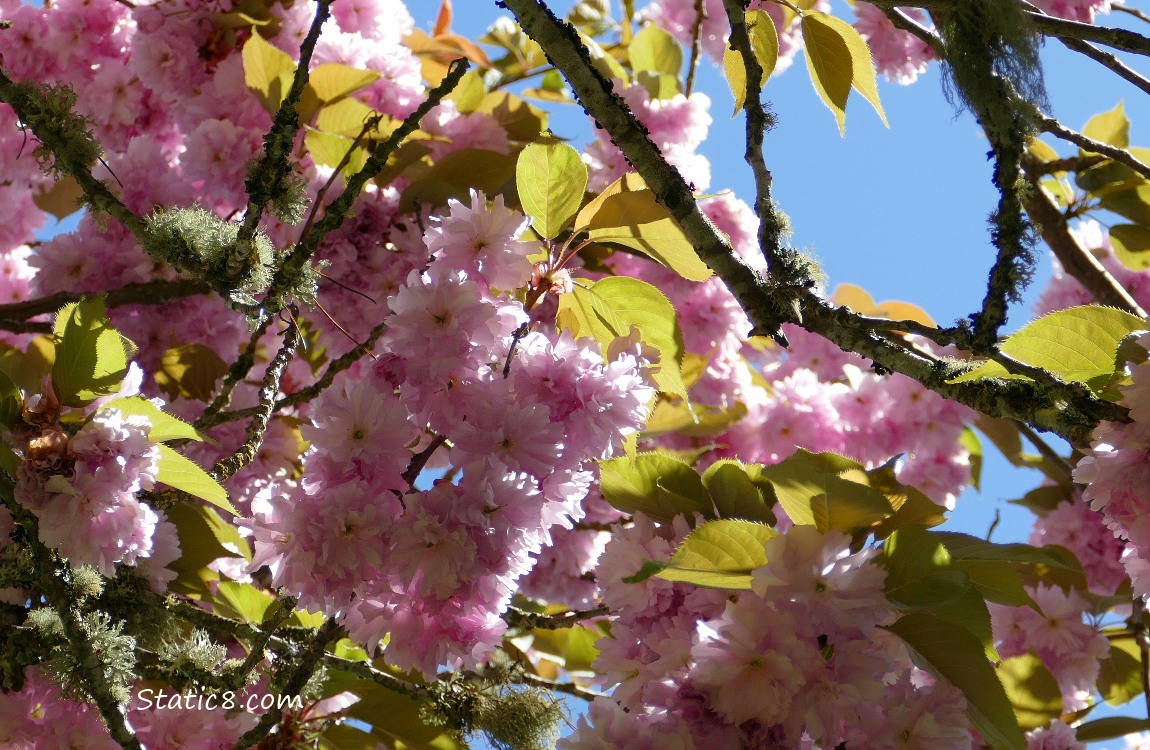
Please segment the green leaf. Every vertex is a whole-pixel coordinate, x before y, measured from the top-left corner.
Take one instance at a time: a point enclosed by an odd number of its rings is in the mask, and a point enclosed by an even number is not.
[[[649,283],[627,276],[613,276],[598,281],[589,288],[576,286],[572,293],[561,295],[556,322],[561,329],[568,330],[576,337],[591,336],[599,342],[605,356],[610,345],[616,338],[629,335],[632,327],[637,328],[642,342],[658,350],[660,361],[653,377],[660,391],[687,398],[687,391],[682,379],[681,368],[685,346],[673,305],[662,292]]]
[[[752,10],[745,13],[745,21],[752,51],[762,70],[760,88],[765,85],[776,67],[779,53],[779,41],[776,27],[770,16],[763,10]],[[745,101],[747,85],[747,75],[741,54],[729,47],[724,52],[723,64],[728,82],[731,87],[736,103],[734,114],[738,113],[743,107]]]
[[[177,439],[184,439],[202,441],[203,437],[189,424],[165,412],[149,400],[142,397],[128,397],[114,400],[102,406],[100,410],[115,409],[127,416],[144,416],[151,422],[149,438],[154,444]]]
[[[761,468],[761,475],[774,486],[780,503],[789,517],[795,524],[816,526],[822,533],[832,528],[848,532],[868,526],[891,515],[893,511],[885,497],[868,486],[841,478],[838,474],[848,471],[861,470],[861,464],[834,454],[814,454],[801,449],[781,463]]]
[[[946,521],[947,508],[937,504],[918,489],[904,484],[898,480],[895,469],[896,459],[892,459],[885,464],[866,472],[871,488],[883,495],[894,510],[894,514],[871,527],[876,540],[886,539],[893,531],[909,526],[934,527]]]
[[[999,560],[952,560],[953,567],[966,573],[981,596],[987,600],[1009,606],[1033,606],[1033,601],[1025,590],[1019,572],[1010,562]]]
[[[475,111],[491,115],[504,129],[512,140],[527,142],[534,141],[547,126],[547,114],[543,111],[518,97],[503,91],[495,91],[485,97]]]
[[[921,665],[961,690],[968,700],[968,715],[977,730],[992,747],[1008,750],[1026,750],[1026,741],[1002,684],[977,638],[964,628],[944,621],[935,615],[923,611],[903,616],[889,629],[905,642]]]
[[[848,97],[852,87],[859,91],[874,107],[884,123],[889,127],[878,95],[876,74],[868,45],[851,25],[837,17],[811,9],[802,15],[801,24],[808,70],[816,92],[835,116],[841,135],[845,135],[845,113]]]
[[[403,747],[409,750],[458,750],[466,746],[451,738],[449,733],[441,727],[431,726],[423,719],[425,703],[397,693],[369,680],[352,678],[333,669],[331,679],[324,690],[332,695],[348,690],[361,698],[346,710],[348,716],[371,728],[371,732],[377,743],[383,742],[387,748]],[[401,679],[408,679],[407,675],[383,667]]]
[[[1013,707],[1021,729],[1025,731],[1047,726],[1051,720],[1061,715],[1063,703],[1061,690],[1056,680],[1042,661],[1033,652],[1003,660],[997,668],[998,676]]]
[[[647,560],[642,565],[640,569],[635,574],[620,579],[626,583],[641,583],[660,572],[667,567],[667,563],[655,561]]]
[[[980,482],[983,463],[983,452],[981,443],[975,431],[968,425],[964,425],[963,431],[959,441],[961,446],[967,450],[970,456],[970,465],[972,484],[976,490],[981,491]]]
[[[1087,305],[1060,310],[1037,319],[1006,338],[1001,347],[1002,352],[1026,364],[1045,369],[1066,381],[1089,384],[1096,379],[1108,379],[1115,371],[1115,359],[1120,343],[1130,333],[1148,328],[1146,321],[1118,309],[1093,305]],[[1018,378],[996,362],[986,361],[975,369],[947,382],[957,383],[989,378]]]
[[[751,589],[752,571],[768,563],[765,548],[766,543],[779,534],[767,525],[750,521],[722,519],[704,523],[687,536],[666,567],[654,575],[671,581],[686,582],[702,587],[747,590]]]
[[[482,77],[478,71],[473,69],[467,72],[461,79],[459,83],[446,98],[455,102],[458,111],[463,114],[468,114],[474,111],[480,106],[487,94],[487,90]]]
[[[1119,261],[1132,270],[1143,271],[1150,267],[1150,227],[1132,224],[1118,224],[1110,227],[1109,234],[1112,247],[1115,254]]]
[[[219,574],[206,567],[210,562],[223,557],[238,557],[242,555],[225,547],[225,543],[244,551],[248,551],[248,543],[240,537],[237,529],[223,521],[211,507],[200,504],[176,503],[165,510],[167,518],[176,526],[182,556],[167,567],[177,573],[177,579],[170,584],[172,592],[199,599],[209,599],[214,593],[213,583],[219,580]]]
[[[1082,132],[1085,136],[1122,149],[1129,147],[1129,139],[1130,123],[1124,111],[1124,103],[1120,102],[1114,109],[1094,116],[1087,122]]]
[[[1072,488],[1060,485],[1044,485],[1027,492],[1021,499],[1009,501],[1012,503],[1023,506],[1040,516],[1056,508],[1059,503],[1071,500],[1072,496]]]
[[[1107,717],[1084,723],[1077,728],[1076,737],[1079,742],[1085,743],[1113,739],[1129,734],[1150,730],[1150,719],[1141,719],[1133,717],[1117,716],[1119,717]]]
[[[365,134],[365,138],[372,139],[384,138],[391,134],[397,125],[389,118],[380,114],[357,99],[345,99],[323,107],[316,120],[316,130],[343,135],[353,138],[360,136],[368,122],[375,117],[381,117],[380,124]]]
[[[677,515],[683,514],[689,517],[696,512],[714,518],[713,505],[699,476],[691,466],[671,457],[658,453],[639,453],[633,462],[626,456],[600,461],[600,488],[606,500],[616,508],[626,513],[642,512],[658,521],[669,522]],[[668,491],[660,494],[660,489]]]
[[[99,397],[115,393],[127,372],[130,352],[134,347],[111,324],[105,312],[103,296],[67,305],[57,314],[53,330],[57,342],[55,360],[52,369],[52,381],[63,405],[82,407]]]
[[[712,464],[702,475],[702,480],[718,512],[719,517],[725,519],[741,519],[773,524],[777,521],[770,507],[775,501],[771,486],[765,483],[770,496],[766,495],[762,487],[754,483],[741,463],[735,460],[723,459]]]
[[[648,24],[635,35],[628,49],[632,70],[637,73],[647,71],[678,77],[682,65],[683,53],[679,43],[667,32],[653,24]]]
[[[575,221],[575,230],[586,229],[591,241],[619,244],[642,253],[673,270],[689,280],[706,281],[713,273],[702,261],[670,213],[660,204],[639,175],[630,173],[613,183],[580,211]]]
[[[263,622],[270,607],[275,603],[275,599],[272,595],[249,584],[232,581],[220,581],[217,587],[216,602],[231,610],[246,622],[258,624]]]
[[[1039,548],[1026,544],[1017,543],[1005,544],[996,544],[967,534],[955,532],[935,532],[935,536],[944,544],[954,560],[994,560],[1033,564],[1040,564],[1063,569],[1073,570],[1074,566],[1048,548]]]
[[[954,600],[963,595],[969,587],[969,579],[965,573],[951,566],[951,556],[937,536],[918,527],[912,526],[895,532],[884,542],[882,553],[887,572],[885,587],[887,598],[897,607],[905,610],[928,609]]]
[[[274,113],[283,99],[287,95],[296,66],[295,61],[288,55],[269,43],[258,33],[253,33],[244,45],[241,54],[244,70],[246,85],[257,93],[266,110]]]
[[[451,198],[467,199],[471,188],[483,191],[491,199],[514,180],[515,164],[511,156],[490,150],[474,148],[465,148],[447,154],[424,172],[416,176],[400,196],[400,211],[406,212],[414,210],[416,203],[428,205],[443,205]],[[537,130],[533,138],[538,136]]]
[[[1100,195],[1094,191],[1099,198],[1100,207],[1118,214],[1138,224],[1150,225],[1150,182],[1140,179],[1131,187],[1113,192],[1108,192]],[[1080,173],[1080,177],[1086,173]],[[1098,165],[1102,167],[1107,165]]]
[[[592,671],[591,666],[600,653],[595,645],[603,633],[594,625],[555,629],[537,629],[533,630],[532,649],[550,655],[569,672],[588,673]]]
[[[160,452],[159,469],[157,476],[158,481],[202,499],[238,517],[239,512],[229,503],[226,490],[214,479],[195,463],[166,445],[161,444],[157,446]]]
[[[1110,657],[1101,661],[1096,686],[1107,703],[1114,706],[1123,705],[1142,693],[1143,689],[1141,678],[1141,655],[1139,646],[1133,637],[1119,637],[1110,640]]]
[[[525,213],[530,217],[534,230],[544,239],[554,239],[575,215],[583,201],[588,179],[588,171],[577,150],[547,134],[528,146],[520,153],[516,168],[516,181],[519,197]]]
[[[339,167],[346,156],[348,160],[341,170],[342,174],[351,175],[362,169],[367,159],[367,153],[363,145],[356,145],[355,138],[337,133],[322,132],[314,129],[306,129],[304,139],[305,147],[317,165],[333,168]]]
[[[370,70],[362,70],[338,63],[323,63],[310,70],[308,86],[321,104],[331,104],[360,90],[373,83],[381,77],[381,72]]]
[[[727,408],[723,408],[680,401],[674,403],[664,399],[657,403],[642,432],[642,438],[652,438],[671,433],[695,437],[710,437],[720,434],[747,415],[746,406],[739,401]]]
[[[208,401],[214,394],[217,382],[228,372],[228,364],[211,348],[198,342],[172,347],[166,350],[153,377],[160,388],[169,399],[184,398]]]

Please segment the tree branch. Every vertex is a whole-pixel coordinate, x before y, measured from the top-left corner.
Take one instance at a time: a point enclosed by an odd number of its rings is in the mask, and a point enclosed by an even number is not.
[[[540,44],[567,79],[585,108],[609,134],[676,220],[702,259],[721,277],[749,317],[756,333],[773,330],[778,324],[779,302],[771,297],[771,286],[739,258],[727,241],[703,215],[683,177],[664,160],[642,126],[593,65],[573,30],[566,27],[539,0],[504,0],[525,31]],[[1018,381],[1002,383],[989,381],[952,384],[946,381],[961,373],[961,367],[926,357],[921,353],[882,337],[850,311],[835,306],[806,289],[797,293],[804,328],[825,336],[845,350],[859,353],[886,369],[903,373],[935,392],[990,415],[1015,418],[1060,435],[1076,446],[1088,443],[1091,431],[1099,420],[1127,421],[1126,409],[1092,397],[1067,403],[1034,385]]]

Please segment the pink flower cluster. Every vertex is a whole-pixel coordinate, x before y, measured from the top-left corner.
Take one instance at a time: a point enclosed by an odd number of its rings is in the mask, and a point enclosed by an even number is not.
[[[473,666],[500,643],[505,626],[500,617],[520,579],[550,541],[551,527],[569,528],[584,512],[579,504],[592,482],[583,461],[611,455],[617,444],[641,425],[654,392],[640,370],[646,362],[626,352],[606,362],[589,342],[528,332],[511,351],[513,334],[527,319],[520,304],[492,290],[524,286],[532,269],[525,257],[534,247],[517,239],[524,226],[523,216],[475,192],[468,207],[457,202],[425,232],[426,251],[433,259],[424,274],[414,271],[388,302],[391,313],[376,364],[348,378],[314,402],[302,434],[311,444],[303,481],[292,493],[255,503],[253,567],[268,564],[275,583],[298,596],[303,606],[340,617],[354,637],[373,646],[389,634],[388,662],[433,675],[439,666],[460,659]],[[458,481],[441,480],[426,492],[412,492],[417,454],[439,450]]]
[[[1150,399],[1150,362],[1133,366],[1131,374],[1131,384],[1121,388],[1123,395],[1121,403],[1129,408],[1132,421],[1128,423],[1101,422],[1094,432],[1090,452],[1080,460],[1074,471],[1074,481],[1087,485],[1082,494],[1095,510],[1100,511],[1113,534],[1127,541],[1128,547],[1122,561],[1132,581],[1135,594],[1144,597],[1150,595],[1150,504]],[[1150,334],[1142,333],[1137,342],[1144,348],[1150,346]]]
[[[97,410],[74,435],[69,435],[59,422],[60,407],[48,386],[43,394],[29,399],[23,424],[17,426],[15,438],[23,459],[17,471],[16,500],[37,516],[40,540],[68,558],[73,567],[87,563],[109,578],[115,575],[115,564],[144,565],[147,574],[158,589],[175,575],[163,567],[180,556],[174,525],[136,498],[136,492],[153,487],[158,469],[159,450],[148,438],[151,425],[147,417],[126,415],[113,406]]]
[[[1109,13],[1111,6],[1111,0],[1033,0],[1033,4],[1046,14],[1084,23],[1094,23],[1097,13]]]
[[[877,627],[894,616],[883,594],[884,571],[870,562],[871,550],[850,554],[848,538],[836,532],[825,535],[808,526],[795,527],[766,543],[767,565],[754,572],[753,590],[738,593],[701,589],[651,578],[639,584],[622,582],[646,559],[665,559],[688,528],[680,516],[672,527],[656,528],[639,513],[633,525],[610,541],[599,568],[606,602],[619,613],[610,638],[602,641],[596,666],[615,687],[610,698],[597,699],[574,735],[559,746],[571,749],[619,747],[832,747],[837,746],[971,748],[972,741],[961,693],[944,682],[927,686],[899,641]]]
[[[1125,546],[1106,525],[1102,514],[1093,509],[1081,498],[1081,494],[1076,492],[1074,501],[1064,501],[1050,511],[1036,519],[1028,541],[1037,547],[1052,544],[1063,546],[1073,552],[1080,563],[1092,590],[1102,595],[1112,595],[1127,576],[1121,560]]]
[[[869,46],[876,69],[890,80],[905,85],[913,83],[927,68],[928,63],[937,57],[930,45],[909,32],[896,28],[881,10],[866,2],[855,4],[856,21],[854,25]],[[898,9],[920,24],[925,21],[925,14],[918,8]]]
[[[1075,591],[1041,583],[1026,589],[1041,611],[1026,606],[1010,607],[989,602],[994,635],[998,643],[998,653],[1005,658],[1031,652],[1040,658],[1056,679],[1062,691],[1065,711],[1074,711],[1088,706],[1100,668],[1099,661],[1110,657],[1109,641],[1091,624],[1084,622],[1084,612],[1089,606],[1087,601]]]

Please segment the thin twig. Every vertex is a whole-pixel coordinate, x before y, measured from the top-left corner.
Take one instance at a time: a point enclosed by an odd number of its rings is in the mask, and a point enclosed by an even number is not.
[[[275,404],[272,412],[277,412],[312,400],[333,384],[335,377],[340,373],[348,369],[356,362],[367,354],[386,330],[386,323],[379,323],[371,332],[366,340],[328,364],[323,375],[312,385],[279,399]],[[249,418],[256,414],[258,407],[249,407],[244,409],[219,413],[209,420],[203,420],[203,426],[198,420],[196,429],[206,429],[217,424]]]
[[[594,608],[550,615],[530,612],[511,606],[502,618],[510,626],[528,630],[535,629],[555,630],[573,627],[584,621],[600,617],[608,616],[612,613],[607,605],[601,605]]]
[[[1119,50],[1139,55],[1150,55],[1150,38],[1128,29],[1100,26],[1047,15],[1041,12],[1026,10],[1024,12],[1033,29],[1043,35],[1056,37],[1063,41],[1072,40],[1097,43]]]
[[[342,629],[334,618],[329,618],[321,627],[303,652],[296,660],[280,691],[282,695],[292,696],[299,695],[315,670],[323,660],[324,650],[329,642],[335,638]],[[257,726],[245,733],[233,746],[233,750],[244,750],[259,742],[270,733],[271,729],[282,720],[282,714],[277,710],[270,710],[261,717]]]
[[[289,159],[299,127],[298,105],[310,76],[309,68],[311,56],[319,39],[322,27],[328,17],[333,0],[318,0],[310,29],[301,44],[299,59],[290,88],[275,114],[272,127],[264,139],[264,154],[244,182],[249,198],[243,223],[239,229],[229,264],[242,262],[252,253],[252,245],[265,209],[278,193],[283,192],[292,177],[293,167]]]
[[[525,672],[515,678],[524,683],[547,689],[551,691],[565,694],[580,698],[589,702],[604,696],[603,694],[587,690],[573,683],[557,683],[529,673]]]
[[[1150,24],[1150,15],[1148,15],[1142,11],[1128,6],[1122,3],[1111,3],[1111,10],[1126,13]]]
[[[1047,244],[1066,272],[1078,281],[1100,303],[1117,307],[1140,317],[1146,318],[1146,312],[1130,294],[1106,269],[1094,255],[1085,248],[1069,230],[1065,218],[1040,182],[1031,176],[1031,189],[1025,201],[1026,210],[1036,224],[1040,235]],[[1038,166],[1036,160],[1028,157],[1022,162],[1028,174]]]
[[[684,95],[690,97],[693,90],[697,68],[700,56],[702,26],[707,17],[705,5],[705,0],[695,0],[694,6],[695,16],[691,31],[691,43],[689,63],[684,86]]]
[[[265,651],[276,630],[284,624],[291,616],[298,602],[294,597],[284,597],[277,600],[279,610],[271,621],[263,624],[261,637],[251,644],[248,655],[242,664],[235,670],[228,674],[232,690],[239,690],[248,683],[248,676],[265,657]]]
[[[1073,484],[1073,467],[1066,458],[1060,455],[1052,446],[1027,424],[1017,420],[1013,421],[1021,433],[1038,451],[1064,479],[1066,484]]]
[[[238,356],[226,374],[216,397],[205,409],[193,425],[198,431],[213,425],[215,416],[229,405],[236,386],[248,375],[255,363],[259,341],[270,326],[273,318],[269,316],[260,322],[256,329],[251,334],[247,348]]]
[[[274,410],[275,397],[278,392],[283,372],[302,340],[301,332],[298,326],[293,323],[287,326],[281,347],[266,369],[259,393],[258,407],[246,430],[247,440],[233,454],[217,462],[210,472],[217,480],[222,481],[233,475],[253,460],[263,442],[263,438]]]
[[[1150,80],[1131,68],[1113,54],[1099,49],[1088,43],[1080,40],[1068,38],[1060,38],[1059,41],[1068,48],[1094,60],[1139,89],[1144,93],[1150,94]]]
[[[182,298],[211,293],[211,288],[204,282],[181,280],[172,282],[164,281],[126,284],[116,289],[100,292],[83,293],[61,292],[20,302],[0,304],[0,319],[14,321],[56,312],[66,304],[95,296],[104,295],[106,309],[132,304],[148,305],[165,303]]]
[[[1036,113],[1040,129],[1078,146],[1084,150],[1100,154],[1128,167],[1144,177],[1150,180],[1150,167],[1125,149],[1119,148],[1091,138],[1066,127],[1053,118],[1041,113]]]
[[[447,438],[442,435],[436,435],[422,451],[411,458],[408,466],[405,470],[402,476],[404,480],[410,487],[414,488],[415,482],[421,472],[436,450],[442,446],[447,442]]]
[[[346,182],[345,189],[325,210],[322,218],[309,233],[301,237],[294,247],[286,253],[282,264],[268,290],[267,298],[274,299],[283,294],[291,279],[297,278],[328,234],[341,226],[365,185],[385,167],[389,157],[411,133],[417,129],[423,118],[455,88],[469,68],[469,63],[464,57],[452,62],[447,74],[440,83],[429,91],[425,99],[387,138],[374,146],[363,167]]]

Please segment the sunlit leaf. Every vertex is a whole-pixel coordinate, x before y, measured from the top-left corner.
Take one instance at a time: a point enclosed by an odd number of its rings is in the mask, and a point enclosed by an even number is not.
[[[808,70],[817,93],[834,115],[841,134],[845,136],[845,114],[848,97],[852,87],[859,91],[875,108],[883,122],[888,125],[878,94],[877,79],[869,48],[855,28],[839,18],[819,11],[812,10],[802,14],[801,25]]]
[[[204,500],[234,515],[240,514],[229,502],[226,490],[214,479],[195,463],[166,445],[161,444],[157,446],[160,453],[159,469],[156,480]]]
[[[1104,143],[1124,149],[1129,146],[1129,139],[1130,123],[1124,111],[1124,103],[1120,102],[1114,109],[1094,116],[1087,122],[1082,132],[1085,136]]]
[[[683,61],[683,53],[678,41],[667,32],[653,24],[648,24],[635,35],[628,49],[632,68],[634,72],[649,71],[678,77]]]
[[[997,668],[998,676],[1013,707],[1021,728],[1025,731],[1047,726],[1051,720],[1061,716],[1063,703],[1062,692],[1057,681],[1042,661],[1031,652],[1003,660]]]
[[[576,214],[583,201],[588,178],[588,170],[577,150],[551,136],[545,135],[524,149],[519,155],[516,168],[516,183],[523,210],[531,220],[533,229],[544,239],[554,239]]]
[[[639,251],[693,281],[705,281],[713,274],[698,256],[694,248],[670,213],[661,205],[638,174],[629,173],[609,186],[578,213],[575,222],[575,229],[586,229],[592,241],[615,243]]]
[[[668,522],[676,515],[700,513],[707,517],[714,517],[713,506],[698,474],[692,467],[676,459],[657,453],[639,453],[633,462],[627,456],[600,461],[600,487],[605,499],[616,508],[626,513],[642,512],[659,521]]]
[[[779,533],[765,524],[742,520],[715,520],[702,524],[687,536],[666,567],[654,575],[672,581],[686,582],[705,587],[750,590],[753,571],[767,563],[764,546]]]
[[[155,443],[178,439],[202,441],[202,436],[189,424],[172,415],[165,412],[153,402],[142,397],[128,397],[111,401],[104,405],[100,410],[115,409],[127,416],[144,416],[150,421],[149,439]]]
[[[1005,339],[1000,348],[1002,352],[1026,364],[1045,369],[1066,381],[1090,384],[1096,378],[1108,378],[1115,372],[1115,358],[1121,341],[1132,332],[1147,329],[1147,322],[1119,309],[1090,305],[1060,310],[1037,319]],[[948,382],[957,383],[989,378],[1015,378],[1024,377],[1010,374],[1003,365],[988,360],[973,370]]]
[[[52,380],[61,402],[70,406],[83,406],[101,396],[112,394],[118,389],[127,372],[130,353],[134,348],[112,325],[106,314],[102,296],[67,305],[57,314],[53,330],[57,342],[55,359],[52,369]]]

